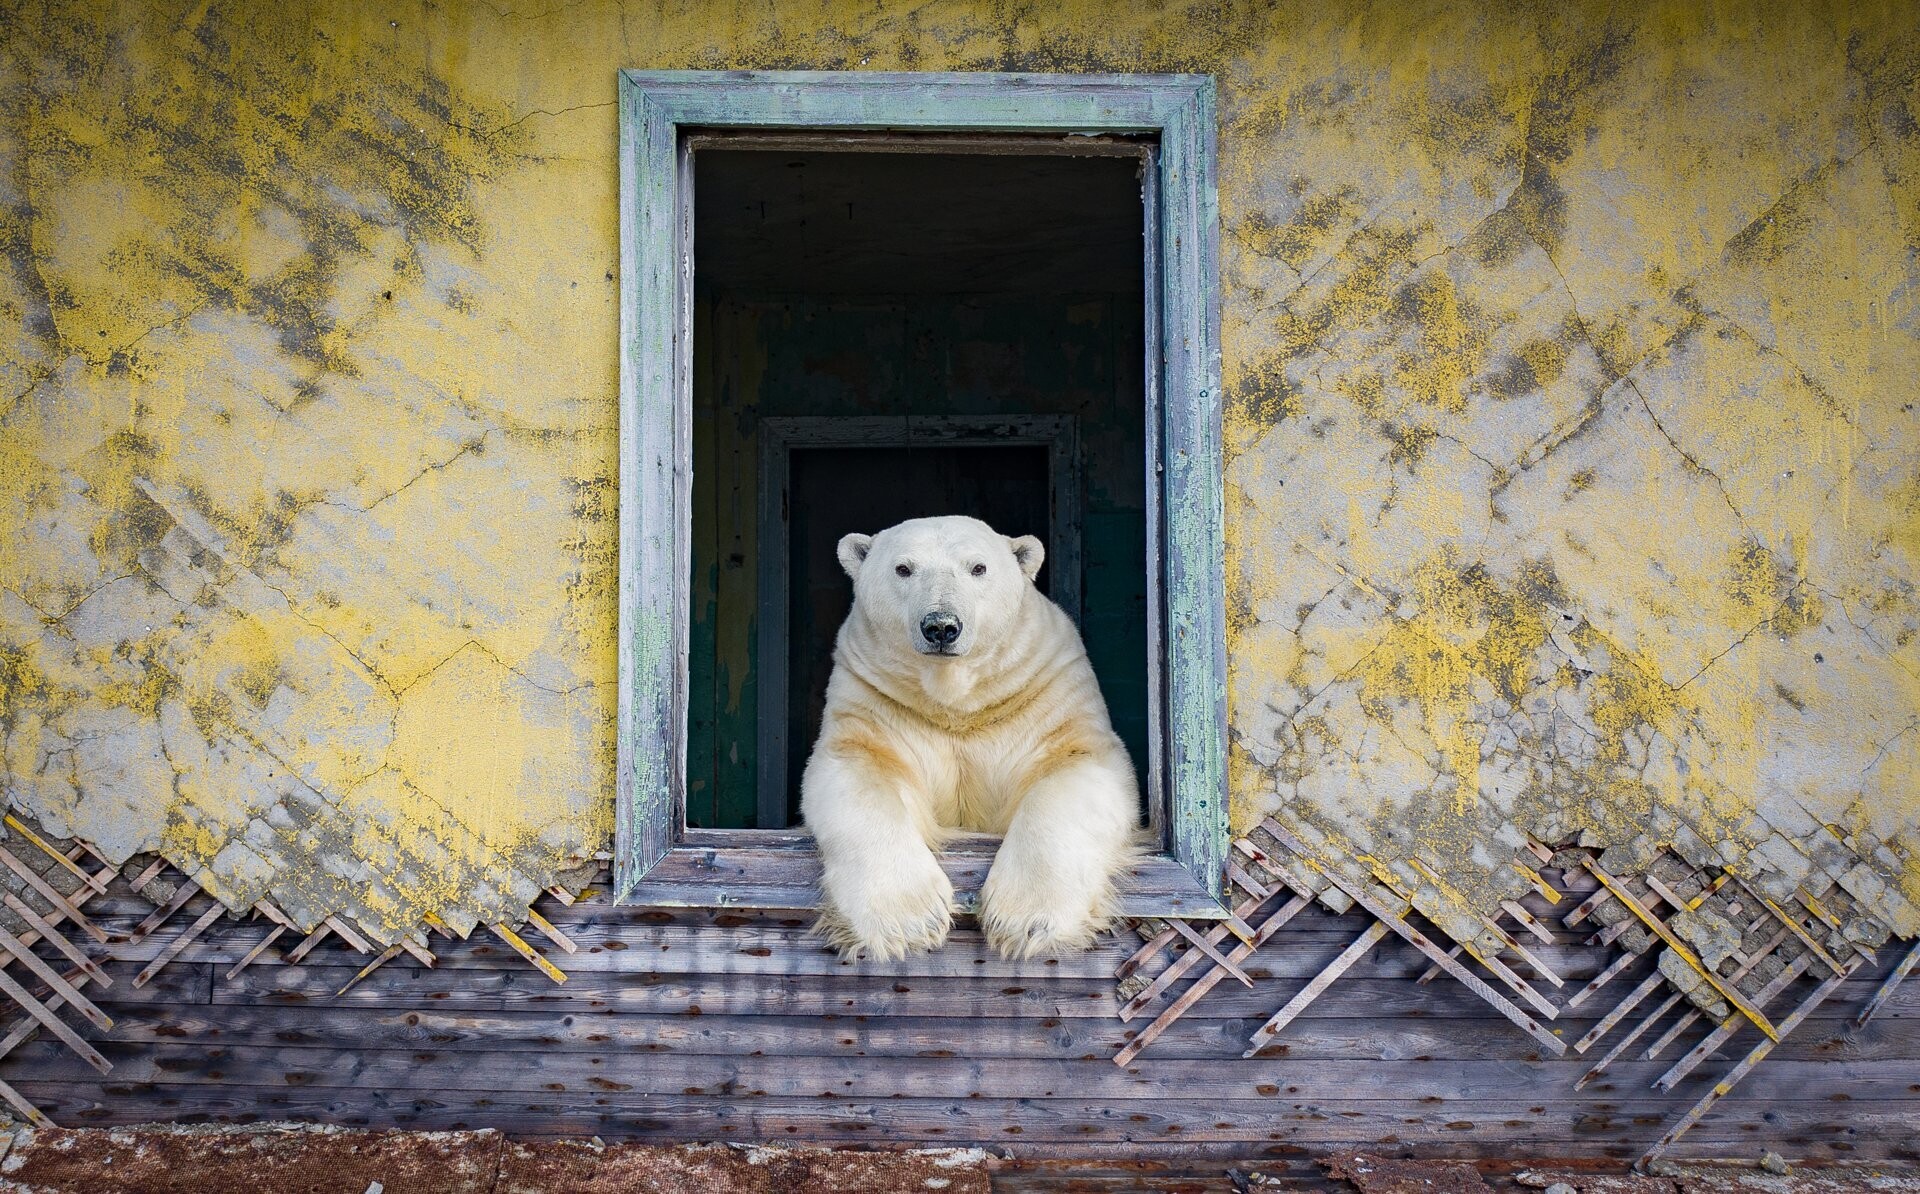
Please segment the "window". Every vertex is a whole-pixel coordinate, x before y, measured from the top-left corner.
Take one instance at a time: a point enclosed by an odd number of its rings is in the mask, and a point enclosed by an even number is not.
[[[1223,615],[1211,83],[1203,77],[669,73],[622,75],[621,689],[615,882],[624,899],[661,905],[811,907],[817,865],[797,819],[797,781],[817,720],[832,634],[849,595],[830,548],[844,530],[876,531],[917,513],[974,512],[1009,534],[1039,533],[1050,548],[1042,581],[1082,626],[1117,728],[1137,757],[1147,815],[1164,848],[1128,885],[1130,914],[1217,915],[1225,851]],[[995,839],[962,840],[944,860],[965,905],[986,875]]]

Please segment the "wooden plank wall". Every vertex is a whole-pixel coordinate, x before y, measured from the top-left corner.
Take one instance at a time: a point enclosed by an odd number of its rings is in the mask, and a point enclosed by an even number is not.
[[[1126,1068],[1111,1061],[1132,1030],[1117,1019],[1112,970],[1138,942],[1130,937],[1079,957],[1011,965],[964,931],[943,952],[885,968],[845,962],[811,942],[793,915],[673,913],[614,907],[596,897],[540,910],[580,945],[558,986],[492,937],[436,941],[437,969],[395,959],[347,990],[366,959],[330,941],[293,966],[266,958],[229,980],[225,975],[268,931],[263,923],[220,920],[143,988],[119,980],[99,998],[116,1025],[94,1039],[114,1068],[102,1077],[57,1041],[35,1040],[0,1064],[0,1074],[62,1125],[289,1119],[429,1129],[494,1126],[519,1135],[991,1145],[1025,1156],[1131,1153],[1231,1157],[1300,1155],[1360,1144],[1434,1155],[1635,1156],[1752,1042],[1740,1039],[1668,1097],[1649,1085],[1704,1027],[1652,1063],[1631,1054],[1583,1092],[1572,1087],[1592,1058],[1543,1061],[1533,1042],[1453,982],[1415,983],[1427,962],[1392,938],[1375,947],[1258,1058],[1241,1060],[1249,1033],[1366,928],[1364,919],[1309,910],[1251,960],[1252,989],[1226,982]],[[1793,1157],[1920,1158],[1920,984],[1905,984],[1864,1030],[1851,1020],[1902,951],[1887,949],[1686,1138],[1683,1155],[1753,1155],[1768,1147]],[[199,917],[201,895],[159,932],[109,967],[129,980]],[[1611,957],[1566,935],[1541,960],[1583,981]],[[118,887],[89,907],[108,930],[124,934],[152,909]],[[1558,1025],[1574,1040],[1613,1002],[1599,998],[1587,1017]]]

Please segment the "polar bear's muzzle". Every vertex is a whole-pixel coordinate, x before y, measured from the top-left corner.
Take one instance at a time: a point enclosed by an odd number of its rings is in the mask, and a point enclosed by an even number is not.
[[[954,655],[958,653],[957,645],[963,629],[960,619],[954,614],[943,611],[933,611],[922,617],[920,624],[921,643],[918,648],[923,654]]]

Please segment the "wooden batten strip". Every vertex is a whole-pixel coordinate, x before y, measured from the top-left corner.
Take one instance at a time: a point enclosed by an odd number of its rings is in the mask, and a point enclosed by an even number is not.
[[[1229,859],[1226,866],[1228,878],[1255,900],[1264,900],[1273,894],[1272,888],[1254,877],[1236,862]]]
[[[425,934],[417,931],[402,937],[398,944],[423,965],[431,968],[437,965],[438,958],[428,948]]]
[[[1654,1060],[1688,1028],[1700,1018],[1702,1014],[1696,1005],[1683,1015],[1659,1038],[1650,1045],[1644,1055],[1645,1060]],[[1733,981],[1737,981],[1748,973],[1764,958],[1770,955],[1782,945],[1791,936],[1782,928],[1763,946],[1737,968],[1730,977]]]
[[[1608,1067],[1616,1060],[1641,1036],[1677,1005],[1684,996],[1681,992],[1673,991],[1665,1000],[1619,1040],[1610,1050],[1575,1082],[1574,1089],[1580,1090],[1604,1074]]]
[[[577,944],[563,932],[533,909],[528,908],[528,921],[542,934],[567,953],[572,954],[579,952]]]
[[[1567,1044],[1476,976],[1360,885],[1350,884],[1330,870],[1315,866],[1306,848],[1274,819],[1268,816],[1261,824],[1278,841],[1378,919],[1384,922],[1406,941],[1556,1055],[1565,1054]],[[1268,859],[1266,866],[1284,877],[1298,890],[1308,886],[1295,880],[1278,859]]]
[[[403,951],[405,945],[397,943],[380,952],[376,957],[365,965],[336,992],[334,997],[338,998],[343,996],[362,980]]]
[[[1717,1050],[1737,1032],[1742,1022],[1739,1016],[1729,1016],[1690,1051],[1679,1060],[1652,1085],[1657,1089],[1667,1093]],[[1787,988],[1811,967],[1812,959],[1804,954],[1797,958],[1760,991],[1759,1000],[1763,1003]],[[1777,1041],[1780,1037],[1770,1034],[1771,1038]]]
[[[1131,955],[1116,968],[1114,975],[1115,981],[1122,981],[1129,977],[1170,944],[1177,934],[1169,922],[1162,922],[1168,924],[1144,942],[1141,947]]]
[[[1216,967],[1199,978],[1128,1043],[1114,1058],[1116,1065],[1125,1066],[1192,1007],[1225,976],[1226,970]],[[1238,945],[1231,954],[1237,962],[1244,960],[1275,935],[1300,912],[1312,904],[1311,896],[1304,894],[1297,894],[1263,922],[1256,932],[1255,942]]]
[[[1563,927],[1571,929],[1598,909],[1598,907],[1611,897],[1611,892],[1603,885],[1591,894],[1571,911],[1562,921]]]
[[[1749,888],[1749,894],[1755,894],[1765,908],[1815,956],[1828,970],[1830,974],[1840,974],[1844,968],[1843,964],[1834,959],[1796,918],[1771,899],[1752,893]]]
[[[56,926],[10,892],[0,892],[6,906],[22,918],[34,931],[21,940],[29,947],[39,940],[46,941],[95,981],[104,986],[112,986],[112,979],[81,950],[57,930]]]
[[[361,953],[372,954],[379,952],[365,937],[335,914],[326,918],[325,922],[338,935],[353,948]]]
[[[1895,967],[1854,1020],[1856,1027],[1864,1027],[1884,1007],[1904,980],[1909,976],[1920,962],[1920,943],[1917,943]]]
[[[100,943],[106,943],[108,935],[80,912],[79,904],[72,902],[46,882],[42,876],[28,867],[3,846],[0,846],[0,862],[12,870],[50,904],[57,916],[54,920],[64,919],[72,923]],[[88,894],[96,894],[89,887]]]
[[[39,1031],[38,1022],[28,1017],[17,1022],[4,1038],[0,1038],[0,1059],[6,1056]],[[49,1012],[56,1012],[65,1005],[65,999],[55,991],[43,1002]],[[81,987],[88,981],[83,973],[76,970],[63,976],[72,986]]]
[[[323,922],[308,934],[285,955],[285,962],[290,965],[298,964],[304,957],[328,935],[333,932],[331,923]]]
[[[1761,1041],[1731,1070],[1726,1074],[1643,1155],[1640,1162],[1642,1168],[1670,1148],[1678,1139],[1699,1122],[1718,1101],[1733,1090],[1772,1050],[1784,1037],[1792,1032],[1822,1003],[1850,977],[1861,963],[1850,962],[1843,972],[1830,976],[1810,993],[1779,1025],[1779,1035]],[[1804,966],[1808,960],[1803,957],[1797,961]]]
[[[264,916],[275,924],[291,931],[297,931],[297,927],[289,916],[279,909],[275,903],[269,899],[263,898],[255,903],[254,910]]]
[[[565,973],[535,950],[503,923],[489,926],[493,933],[524,958],[535,965],[553,981],[557,984],[564,984],[567,980]]]
[[[23,1118],[38,1128],[49,1129],[56,1127],[53,1121],[4,1081],[0,1081],[0,1099],[3,1099],[20,1113]]]
[[[1376,921],[1326,967],[1303,987],[1280,1009],[1251,1035],[1248,1048],[1242,1053],[1243,1058],[1252,1058],[1268,1045],[1272,1039],[1340,977],[1379,943],[1390,931],[1384,922]]]
[[[225,907],[217,898],[212,905],[143,969],[134,980],[134,987],[142,987],[169,963],[177,957],[214,921],[227,912]]]
[[[263,938],[226,973],[225,979],[231,981],[262,956],[269,947],[287,931],[286,926],[275,924]]]
[[[1695,909],[1708,893],[1703,891],[1701,898],[1692,901],[1680,896],[1654,875],[1650,873],[1642,873],[1638,877],[1653,893],[1677,911]]]
[[[165,904],[158,908],[137,926],[126,940],[126,944],[137,944],[162,926],[200,891],[196,884],[183,880],[173,897]]]
[[[575,896],[556,884],[546,888],[545,891],[565,906],[572,906],[576,900]]]
[[[1575,1043],[1574,1050],[1577,1054],[1583,1054],[1596,1044],[1636,1007],[1661,986],[1665,979],[1664,975],[1656,970],[1649,975],[1617,1005],[1590,1029],[1588,1033]]]
[[[111,1029],[113,1022],[104,1012],[10,932],[0,927],[0,948],[42,981],[79,1013],[103,1031]]]
[[[1176,981],[1199,963],[1206,954],[1190,949],[1175,957],[1155,978],[1152,982],[1119,1009],[1118,1016],[1124,1022],[1129,1022],[1138,1015]],[[1273,896],[1271,892],[1268,896],[1249,899],[1235,911],[1242,917],[1251,915]],[[1215,943],[1225,939],[1226,933],[1224,927],[1215,924],[1206,931]],[[1177,921],[1169,920],[1166,932],[1170,938],[1178,936]]]
[[[1673,932],[1618,880],[1601,869],[1592,858],[1582,860],[1585,867],[1677,955],[1705,979],[1728,1002],[1740,1011],[1770,1038],[1778,1039],[1777,1030],[1761,1009],[1731,984],[1724,981],[1702,962],[1687,944]]]
[[[1538,940],[1544,944],[1551,945],[1555,942],[1551,932],[1523,906],[1512,900],[1503,900],[1500,905],[1504,911]]]
[[[1567,1000],[1565,1008],[1570,1011],[1578,1007],[1641,957],[1638,953],[1623,951],[1591,981]]]
[[[167,860],[161,858],[156,860],[132,879],[130,885],[136,892],[142,889],[155,879],[168,865]]]
[[[1562,893],[1547,882],[1545,878],[1538,871],[1515,859],[1513,866],[1548,903],[1558,905],[1563,898]]]
[[[52,1011],[0,969],[0,991],[18,1003],[36,1020],[102,1074],[111,1071],[111,1064]]]
[[[108,877],[103,878],[80,867],[74,859],[59,851],[12,814],[8,813],[3,816],[5,825],[19,834],[84,883],[98,892],[104,892],[112,874],[111,870],[102,873]]]
[[[1208,940],[1211,933],[1203,935],[1195,930],[1184,919],[1177,919],[1170,922],[1176,930],[1190,945],[1203,953],[1248,988],[1253,987],[1253,980],[1237,965],[1219,951],[1214,943]],[[1254,936],[1250,930],[1243,936],[1243,941]]]

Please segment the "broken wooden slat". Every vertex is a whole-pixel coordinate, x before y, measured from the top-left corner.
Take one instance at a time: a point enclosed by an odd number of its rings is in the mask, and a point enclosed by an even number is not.
[[[556,984],[564,984],[568,977],[555,965],[541,955],[504,924],[497,923],[490,926],[495,935],[505,942],[517,953],[540,969]]]
[[[225,906],[217,900],[183,933],[173,941],[140,972],[134,980],[134,987],[142,987],[163,968],[183,951],[215,920],[226,912]]]
[[[417,931],[402,937],[398,944],[424,966],[435,967],[439,959],[428,949],[425,935]]]
[[[1505,912],[1543,944],[1551,945],[1555,942],[1551,932],[1523,906],[1512,900],[1503,900],[1500,905]]]
[[[126,939],[126,944],[137,944],[163,925],[199,892],[198,886],[188,881],[183,881],[170,899],[141,922]]]
[[[1199,963],[1204,955],[1189,949],[1173,959],[1150,984],[1120,1008],[1118,1014],[1123,1022],[1130,1021],[1139,1014],[1173,983]],[[1269,895],[1251,898],[1236,909],[1237,916],[1251,916],[1277,892],[1269,890]],[[1225,931],[1216,925],[1207,930],[1208,936],[1216,942],[1224,940]],[[1170,938],[1179,934],[1170,920],[1165,931]]]
[[[1766,1035],[1777,1039],[1777,1030],[1761,1009],[1749,1000],[1732,985],[1724,981],[1702,962],[1687,944],[1616,879],[1602,870],[1592,858],[1585,858],[1582,863],[1600,882],[1666,944],[1671,950],[1704,978],[1728,1002],[1743,1013]]]
[[[1149,960],[1169,945],[1177,934],[1170,923],[1146,941],[1116,969],[1114,977],[1117,981],[1124,980],[1140,969]]]
[[[1133,1038],[1114,1058],[1116,1065],[1125,1066],[1192,1007],[1226,975],[1223,969],[1216,967],[1200,977],[1184,992]],[[1267,918],[1256,931],[1255,942],[1238,945],[1231,954],[1237,961],[1244,960],[1275,935],[1301,911],[1312,904],[1312,898],[1306,894],[1297,894]]]
[[[111,1064],[68,1025],[0,968],[0,990],[22,1006],[31,1016],[102,1074],[111,1071]]]
[[[1789,1034],[1850,976],[1859,965],[1856,960],[1840,973],[1831,975],[1814,990],[1779,1024],[1779,1034],[1761,1041],[1731,1070],[1725,1075],[1641,1157],[1642,1167],[1668,1149],[1756,1067],[1766,1057],[1785,1035]],[[1798,959],[1805,969],[1807,958]]]
[[[1864,1027],[1891,998],[1897,988],[1912,972],[1920,961],[1920,944],[1916,944],[1897,965],[1859,1013],[1854,1022],[1857,1027]]]
[[[1591,981],[1567,1000],[1565,1007],[1569,1010],[1575,1009],[1640,958],[1641,954],[1629,951],[1623,951]]]
[[[337,916],[328,916],[325,922],[333,931],[358,952],[370,954],[378,952],[363,936]]]
[[[402,944],[397,943],[388,947],[364,966],[335,993],[335,998],[342,997],[363,979],[400,953],[404,948]]]
[[[48,986],[78,1012],[102,1030],[110,1030],[114,1022],[104,1012],[10,932],[0,927],[0,949],[5,951]]]
[[[1831,956],[1797,919],[1772,900],[1759,895],[1761,902],[1786,929],[1799,939],[1802,945],[1812,952],[1828,970],[1830,974],[1840,974],[1844,966]]]
[[[160,857],[131,880],[130,885],[135,891],[139,891],[148,885],[167,867],[168,863],[166,859]]]
[[[97,892],[105,892],[108,880],[83,869],[71,858],[59,851],[12,814],[8,813],[3,816],[5,825],[19,834],[50,857],[58,864]],[[111,870],[102,873],[111,876]]]
[[[1390,910],[1360,885],[1351,885],[1331,871],[1316,866],[1316,870],[1348,896],[1420,951],[1556,1055],[1565,1054],[1566,1044],[1519,1008],[1471,973],[1401,917]],[[1294,852],[1309,866],[1315,866],[1305,849],[1280,823],[1269,817],[1261,823],[1275,839]],[[1306,884],[1296,881],[1277,859],[1269,859],[1265,865],[1283,876],[1297,889],[1306,888]]]
[[[557,884],[546,887],[546,891],[564,905],[570,906],[575,903],[576,897]]]
[[[1574,1050],[1577,1054],[1583,1054],[1601,1039],[1626,1016],[1665,981],[1664,976],[1657,970],[1646,978],[1617,1005],[1590,1029],[1588,1033],[1575,1043]]]
[[[1697,1005],[1683,1015],[1659,1038],[1649,1046],[1644,1055],[1645,1060],[1654,1060],[1688,1028],[1703,1016]],[[1733,972],[1729,979],[1736,981],[1743,977],[1763,959],[1770,955],[1788,939],[1789,934],[1782,928],[1770,941]]]
[[[574,941],[544,917],[530,907],[527,914],[530,922],[536,929],[570,955],[578,952],[578,946]]]
[[[1575,1082],[1574,1089],[1578,1091],[1597,1078],[1642,1035],[1663,1017],[1685,997],[1682,992],[1674,991],[1652,1012],[1648,1014],[1611,1049]]]
[[[1281,1031],[1354,964],[1381,941],[1389,931],[1385,923],[1376,921],[1250,1036],[1248,1048],[1242,1054],[1243,1058],[1253,1058]]]
[[[107,942],[107,934],[81,913],[79,906],[48,884],[42,876],[28,867],[3,846],[0,846],[0,862],[12,870],[50,904],[58,916],[56,920],[65,918],[100,943]]]
[[[275,924],[263,938],[226,973],[225,978],[230,981],[255,962],[275,941],[287,931],[286,926]]]
[[[1570,929],[1590,915],[1612,895],[1604,885],[1591,894],[1571,911],[1562,921],[1563,926]]]
[[[47,941],[91,978],[105,986],[112,986],[112,979],[82,951],[57,930],[56,926],[10,892],[0,893],[8,908],[21,917],[33,929],[33,935],[23,939],[23,944],[30,946],[35,943],[35,939]]]
[[[1669,1070],[1652,1084],[1655,1088],[1664,1092],[1670,1091],[1694,1069],[1736,1033],[1742,1020],[1736,1016],[1729,1016],[1688,1053],[1675,1063]],[[1811,956],[1803,954],[1792,962],[1759,992],[1759,999],[1764,1002],[1789,986],[1811,967]]]
[[[290,965],[297,964],[334,929],[329,923],[323,922],[313,930],[291,950],[285,956],[285,962]]]

